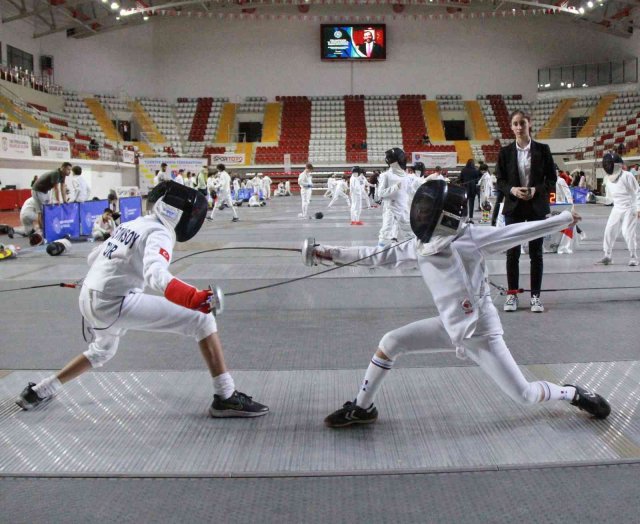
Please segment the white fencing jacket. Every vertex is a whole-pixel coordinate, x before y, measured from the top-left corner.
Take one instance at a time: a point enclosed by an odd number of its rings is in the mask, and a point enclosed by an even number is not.
[[[131,292],[142,292],[145,287],[163,293],[167,285],[173,277],[168,270],[175,242],[175,234],[157,218],[155,214],[150,214],[118,226],[109,239],[99,245],[89,254],[88,261],[91,267],[84,281],[84,286],[114,297],[124,296]]]
[[[569,210],[542,221],[535,221],[515,224],[500,228],[468,225],[455,237],[443,237],[426,245],[415,239],[382,251],[379,247],[340,247],[326,246],[330,251],[335,264],[346,264],[368,256],[356,264],[362,266],[404,269],[418,268],[431,293],[443,324],[455,346],[462,346],[463,340],[475,336],[503,333],[500,323],[488,320],[495,318],[495,308],[491,298],[487,267],[484,255],[497,254],[512,247],[566,228],[573,221]]]

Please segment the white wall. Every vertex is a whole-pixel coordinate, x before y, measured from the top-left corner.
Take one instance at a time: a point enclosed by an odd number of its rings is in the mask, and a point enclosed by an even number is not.
[[[70,162],[82,166],[84,176],[91,188],[92,197],[106,198],[110,189],[122,186],[137,186],[136,166],[111,162],[105,162],[81,160],[74,159]],[[2,186],[14,185],[19,189],[29,189],[33,177],[58,168],[62,164],[59,160],[35,158],[28,160],[21,160],[0,158],[0,179]]]
[[[238,97],[265,95],[271,97],[282,94],[351,94],[425,93],[431,97],[437,94],[454,93],[471,99],[480,93],[519,93],[532,100],[536,97],[537,69],[555,65],[612,60],[640,55],[640,34],[626,39],[591,30],[558,16],[429,21],[392,20],[387,8],[388,61],[376,63],[329,63],[320,61],[320,22],[296,20],[227,20],[154,17],[148,24],[84,39],[66,38],[65,32],[36,40],[32,39],[33,29],[23,21],[0,25],[0,41],[34,53],[54,55],[57,82],[68,88],[83,92],[160,96],[172,99],[182,96],[227,96],[234,100]]]

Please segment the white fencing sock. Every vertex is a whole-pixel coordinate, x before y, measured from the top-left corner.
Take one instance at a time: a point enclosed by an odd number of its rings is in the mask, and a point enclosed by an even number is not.
[[[540,381],[536,383],[540,386],[541,395],[540,402],[543,402],[553,400],[565,400],[569,401],[573,400],[576,392],[576,388],[572,386],[560,386],[556,384],[545,381]]]
[[[213,377],[213,383],[214,393],[218,395],[223,399],[227,399],[233,394],[235,390],[235,386],[234,381],[232,377],[228,371],[217,376]]]
[[[384,378],[393,365],[393,360],[386,360],[374,355],[369,365],[359,392],[356,399],[356,404],[361,407],[367,409],[373,404],[375,396]]]
[[[34,392],[35,391],[39,398],[43,399],[54,395],[58,390],[62,388],[62,384],[56,376],[57,375],[52,375],[46,378],[33,387]]]

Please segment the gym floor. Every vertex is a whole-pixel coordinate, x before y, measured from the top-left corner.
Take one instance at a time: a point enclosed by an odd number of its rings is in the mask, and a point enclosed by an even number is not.
[[[375,425],[334,430],[323,427],[323,417],[355,396],[365,369],[384,332],[437,312],[419,273],[348,267],[285,285],[232,296],[236,292],[316,273],[325,267],[306,268],[297,252],[247,249],[207,252],[179,261],[180,256],[225,247],[298,248],[307,236],[332,245],[376,245],[381,209],[363,210],[364,227],[350,226],[349,211],[344,203],[327,210],[328,200],[314,194],[310,210],[324,212],[324,219],[300,220],[298,196],[275,198],[264,208],[239,208],[240,222],[232,223],[229,209],[217,213],[191,242],[176,245],[172,273],[198,287],[217,284],[229,295],[218,323],[227,361],[238,388],[271,407],[269,415],[253,420],[213,420],[206,415],[212,394],[211,382],[194,341],[170,335],[130,331],[121,341],[118,354],[104,367],[67,385],[53,401],[30,412],[21,412],[13,401],[28,381],[37,381],[85,350],[76,290],[54,287],[0,293],[3,300],[3,342],[0,354],[0,520],[7,522],[180,522],[200,520],[234,523],[309,522],[637,522],[640,465],[640,378],[637,307],[640,296],[640,268],[627,267],[628,255],[621,239],[616,245],[613,266],[596,266],[609,207],[594,205],[577,206],[587,238],[573,255],[545,254],[544,289],[545,314],[533,314],[525,307],[514,313],[502,313],[502,297],[495,295],[509,348],[528,378],[581,384],[609,398],[613,412],[606,421],[596,421],[564,402],[528,407],[512,403],[476,366],[447,352],[401,356],[375,401],[381,415]],[[87,273],[86,256],[95,243],[78,243],[61,257],[49,257],[42,247],[30,248],[24,239],[12,241],[23,248],[18,258],[0,262],[0,290],[78,281]],[[488,260],[492,282],[506,287],[504,255]],[[528,287],[528,256],[521,256],[521,287]]]

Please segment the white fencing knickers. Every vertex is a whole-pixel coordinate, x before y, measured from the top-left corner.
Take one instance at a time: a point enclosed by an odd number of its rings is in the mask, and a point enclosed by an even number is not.
[[[334,188],[333,192],[333,196],[332,199],[327,207],[330,208],[338,199],[339,198],[344,198],[346,201],[347,205],[352,205],[348,196],[345,192]]]
[[[362,209],[362,195],[358,193],[352,193],[351,198],[350,212],[351,216],[351,222],[355,222],[359,221]]]
[[[233,202],[231,197],[231,193],[228,191],[219,191],[218,194],[217,202],[215,202],[210,215],[212,219],[216,210],[216,203],[218,208],[224,204],[227,204],[232,211],[234,217],[237,218],[238,216],[237,212],[234,206],[233,207]]]
[[[606,256],[611,258],[613,249],[616,239],[621,231],[630,253],[631,257],[636,257],[636,251],[637,247],[636,243],[637,215],[637,208],[618,208],[614,206],[607,222],[604,234],[603,249]]]
[[[381,340],[379,346],[388,358],[394,360],[399,354],[417,352],[443,352],[448,349],[472,360],[497,384],[500,389],[516,402],[532,405],[540,400],[540,386],[538,382],[528,382],[515,362],[502,337],[502,329],[497,311],[492,307],[486,310],[478,321],[477,331],[485,334],[465,339],[462,348],[455,349],[439,316],[414,322],[385,334]]]
[[[131,293],[124,297],[113,297],[87,288],[83,286],[80,293],[79,302],[80,311],[95,337],[83,354],[91,363],[93,367],[100,367],[114,356],[117,351],[120,337],[130,329],[153,332],[167,332],[192,337],[199,341],[216,332],[217,326],[214,316],[173,304],[163,297],[141,293]]]
[[[303,217],[308,217],[308,208],[310,203],[312,192],[312,188],[300,188],[301,203],[302,209],[301,213]]]

